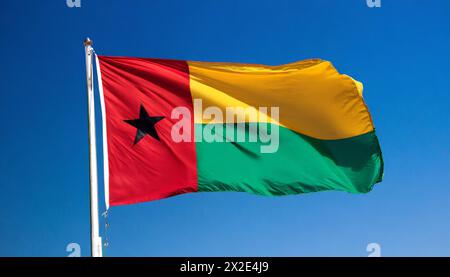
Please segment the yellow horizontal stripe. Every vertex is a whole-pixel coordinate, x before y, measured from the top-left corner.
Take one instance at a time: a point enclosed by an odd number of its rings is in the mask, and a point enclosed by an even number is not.
[[[278,66],[271,66],[248,64],[196,62],[188,62],[190,74],[190,86],[191,94],[194,99],[202,99],[203,109],[213,106],[219,107],[225,116],[226,107],[240,107],[247,108],[251,106],[256,107],[279,107],[279,120],[278,124],[305,135],[320,139],[342,139],[366,133],[374,130],[370,115],[362,98],[362,84],[345,75],[339,73],[330,62],[314,59]],[[199,114],[195,114],[194,123],[209,123]],[[269,122],[271,114],[265,121]]]

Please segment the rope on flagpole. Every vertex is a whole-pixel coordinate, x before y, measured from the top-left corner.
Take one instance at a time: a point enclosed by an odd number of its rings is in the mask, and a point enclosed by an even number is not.
[[[104,238],[105,239],[103,245],[104,247],[108,247],[109,245],[109,237],[108,232],[110,227],[108,218],[109,212],[109,210],[105,210],[102,214],[102,215],[104,218],[105,219]]]
[[[104,218],[105,222],[104,229],[104,238],[105,240],[103,244],[104,248],[109,246],[109,235],[108,233],[110,226],[108,218],[109,212],[109,171],[108,146],[106,124],[106,112],[104,96],[102,80],[102,76],[101,72],[99,59],[97,53],[93,50],[95,57],[96,68],[97,74],[97,81],[99,92],[101,112],[102,124],[102,140],[103,150],[103,170],[104,176],[103,180],[104,184],[105,210],[102,214]]]

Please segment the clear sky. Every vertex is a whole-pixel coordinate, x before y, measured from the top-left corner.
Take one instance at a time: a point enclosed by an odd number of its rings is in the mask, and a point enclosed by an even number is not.
[[[67,256],[66,247],[69,242],[80,243],[82,256],[89,255],[89,197],[86,90],[83,40],[87,35],[93,40],[96,51],[104,55],[138,56],[193,60],[280,64],[316,57],[332,61],[339,71],[350,75],[364,83],[366,101],[373,116],[385,161],[385,179],[369,194],[355,195],[342,192],[327,192],[272,198],[236,193],[206,193],[188,194],[153,202],[111,208],[110,213],[109,246],[103,252],[107,256],[367,256],[367,243],[379,243],[382,256],[450,256],[450,0],[382,0],[381,8],[368,8],[365,0],[266,1],[262,0],[149,1],[145,0],[81,0],[82,8],[68,8],[65,0],[0,1],[0,215],[0,256]]]

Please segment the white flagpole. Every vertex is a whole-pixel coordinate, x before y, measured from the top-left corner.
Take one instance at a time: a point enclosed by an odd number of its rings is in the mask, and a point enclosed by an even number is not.
[[[95,120],[94,92],[93,83],[93,66],[92,62],[93,54],[92,42],[88,37],[84,40],[86,63],[87,93],[88,104],[89,148],[90,179],[90,206],[91,228],[91,257],[102,257],[102,245],[101,238],[99,235],[99,224],[98,201],[98,189],[96,143]]]

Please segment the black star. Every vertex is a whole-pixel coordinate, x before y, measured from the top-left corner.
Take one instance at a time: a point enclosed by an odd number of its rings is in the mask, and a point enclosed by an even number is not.
[[[138,119],[127,120],[123,120],[127,123],[131,125],[136,128],[137,128],[136,137],[135,135],[134,145],[135,145],[143,138],[148,134],[159,141],[160,139],[155,128],[155,124],[164,118],[163,116],[159,116],[153,117],[149,116],[144,106],[141,103],[140,110],[140,114]]]

